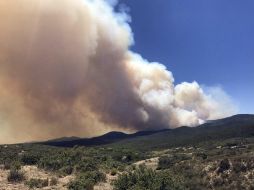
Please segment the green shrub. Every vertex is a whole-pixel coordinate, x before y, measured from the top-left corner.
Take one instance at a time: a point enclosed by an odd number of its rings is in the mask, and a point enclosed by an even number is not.
[[[92,183],[94,182],[86,179],[80,178],[79,178],[75,180],[70,182],[68,185],[68,189],[71,190],[93,190],[94,183]]]
[[[72,174],[73,170],[74,169],[70,166],[65,166],[60,169],[60,173],[68,175]]]
[[[247,166],[240,161],[241,162],[235,162],[233,165],[233,171],[236,173],[242,172],[246,172],[247,170]]]
[[[79,174],[79,176],[73,181],[71,181],[68,185],[68,189],[71,190],[92,190],[94,185],[99,182],[104,181],[106,180],[105,174],[102,173],[98,171],[94,171],[92,172],[87,172]]]
[[[91,171],[94,171],[98,169],[97,164],[94,160],[90,159],[86,159],[76,165],[76,168],[75,166],[76,171],[80,172],[80,173],[84,172],[83,173]]]
[[[21,163],[18,161],[13,161],[11,164],[10,169],[15,170],[20,170],[21,168]]]
[[[49,183],[49,180],[47,179],[41,179],[35,178],[31,178],[30,180],[25,183],[29,188],[40,188],[47,187]]]
[[[183,161],[190,160],[191,158],[192,157],[182,154],[176,154],[172,156],[164,156],[159,158],[158,169],[168,169],[175,165],[175,164],[180,162]]]
[[[14,170],[20,170],[21,168],[21,163],[20,162],[15,160],[16,161],[6,160],[4,163],[4,169],[7,170],[11,169]]]
[[[59,159],[56,159],[48,157],[49,158],[42,158],[44,159],[40,160],[39,167],[47,170],[54,171],[60,170],[62,168],[62,164]]]
[[[123,172],[125,169],[126,168],[122,165],[119,165],[117,168],[119,172]]]
[[[215,187],[219,187],[223,185],[224,183],[223,179],[221,177],[217,177],[213,180],[213,184]]]
[[[26,153],[22,155],[21,160],[22,161],[24,165],[35,165],[37,164],[39,160],[39,156],[35,154],[30,153]]]
[[[181,179],[177,176],[172,174],[168,171],[158,172],[156,172],[150,169],[147,169],[143,166],[142,166],[133,172],[129,172],[120,176],[119,177],[114,183],[114,189],[117,190],[147,190],[180,190],[184,189],[184,187]]]
[[[118,162],[124,163],[126,164],[131,163],[138,160],[144,159],[144,155],[141,153],[134,150],[128,149],[112,149],[114,150],[110,152],[110,156],[111,155],[113,160],[116,161],[120,161]]]
[[[113,169],[112,169],[110,174],[113,176],[115,176],[117,174],[117,170],[115,168]]]
[[[7,177],[8,182],[20,182],[24,180],[25,178],[25,176],[23,172],[19,170],[13,169],[11,169]]]
[[[4,168],[5,170],[9,170],[11,167],[11,160],[5,160],[4,163]]]
[[[223,173],[225,171],[230,169],[230,163],[228,159],[225,159],[221,161],[219,165],[218,173]]]
[[[157,177],[157,188],[155,189],[166,190],[182,190],[187,189],[184,186],[184,180],[182,178],[167,171],[163,171],[158,173],[156,179]]]
[[[203,160],[207,159],[208,156],[206,156],[208,155],[202,152],[200,152],[196,154],[196,156],[202,158]]]
[[[54,177],[53,176],[50,180],[50,186],[54,186],[57,185],[58,181],[58,179]]]
[[[159,158],[158,169],[167,169],[173,166],[174,164],[174,162],[172,158],[170,157],[163,156],[165,157],[161,157]]]

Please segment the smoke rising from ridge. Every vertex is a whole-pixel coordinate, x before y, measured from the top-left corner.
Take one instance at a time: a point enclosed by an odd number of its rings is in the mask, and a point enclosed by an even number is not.
[[[206,93],[197,82],[188,83],[184,82],[175,86],[172,73],[163,65],[159,63],[150,63],[140,55],[130,51],[129,47],[133,44],[133,35],[128,22],[128,16],[123,13],[115,13],[110,5],[101,0],[22,0],[16,1],[2,0],[0,4],[0,121],[0,143],[5,143],[74,135],[89,136],[115,129],[130,130],[142,130],[152,128],[178,127],[182,125],[194,126],[207,120],[219,118],[233,114],[235,110],[231,103],[230,99],[220,87],[211,88]]]

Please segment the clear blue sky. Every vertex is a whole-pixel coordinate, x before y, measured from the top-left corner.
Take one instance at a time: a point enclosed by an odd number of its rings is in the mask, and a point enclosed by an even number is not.
[[[135,44],[133,50],[143,55],[143,57],[151,61],[157,61],[166,65],[169,70],[173,72],[177,84],[183,81],[191,82],[195,80],[201,84],[210,86],[221,85],[224,89],[235,101],[238,104],[240,113],[254,113],[254,0],[160,0],[119,0],[119,3],[127,5],[130,9],[129,13],[132,18],[131,26],[134,34]]]

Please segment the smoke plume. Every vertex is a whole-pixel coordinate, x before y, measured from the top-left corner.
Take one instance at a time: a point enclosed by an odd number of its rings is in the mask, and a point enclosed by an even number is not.
[[[232,114],[234,111],[229,98],[220,87],[211,88],[205,92],[197,82],[188,83],[184,82],[175,86],[172,73],[163,65],[159,63],[149,62],[137,54],[128,49],[134,42],[132,32],[128,22],[128,16],[124,13],[115,13],[111,5],[102,0],[21,0],[17,1],[4,0],[0,2],[0,136],[0,143],[8,143],[22,141],[38,140],[68,135],[91,136],[115,129],[129,131],[157,128],[174,128],[182,125],[195,126],[207,120],[219,118]]]

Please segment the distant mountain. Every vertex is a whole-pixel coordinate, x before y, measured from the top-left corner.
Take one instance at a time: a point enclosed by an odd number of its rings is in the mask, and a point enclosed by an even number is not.
[[[47,142],[58,142],[67,141],[71,141],[80,139],[80,137],[77,137],[73,136],[71,137],[64,137],[53,139],[46,141]]]
[[[238,124],[242,125],[244,122],[245,126],[247,124],[253,124],[254,119],[254,115],[250,114],[240,114],[236,115],[229,117],[221,119],[215,120],[211,120],[200,126],[210,126],[227,125],[238,125]]]
[[[90,138],[67,137],[65,137],[37,143],[40,144],[55,146],[68,147],[72,147],[76,145],[83,146],[88,146],[103,145],[112,143],[120,141],[126,139],[130,139],[143,136],[146,136],[162,132],[168,131],[171,129],[165,129],[161,130],[141,131],[131,134],[127,134],[122,132],[114,131],[107,133],[101,136]]]
[[[196,127],[182,127],[174,129],[169,129],[149,131],[140,131],[133,134],[127,134],[122,132],[118,132],[114,131],[98,137],[90,138],[82,138],[71,140],[63,138],[63,140],[53,140],[45,142],[39,143],[42,144],[55,146],[72,147],[76,145],[83,146],[88,146],[105,145],[110,144],[110,146],[134,147],[143,150],[153,148],[167,148],[177,146],[183,146],[216,140],[221,140],[240,137],[238,138],[254,137],[254,115],[241,114],[230,117],[222,119],[210,121],[206,123]]]
[[[111,146],[134,147],[141,149],[139,150],[162,148],[168,148],[180,146],[187,146],[194,145],[200,143],[205,143],[219,140],[224,140],[234,138],[245,138],[254,137],[254,115],[241,114],[230,117],[222,119],[211,121],[196,127],[190,128],[192,127],[182,127],[161,133],[157,133],[149,136],[149,137],[144,136],[130,140],[126,139],[119,143],[115,143]]]

